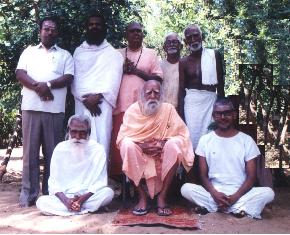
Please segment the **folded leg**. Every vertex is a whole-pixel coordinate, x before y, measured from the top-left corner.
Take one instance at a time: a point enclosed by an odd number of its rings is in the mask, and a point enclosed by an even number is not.
[[[245,213],[254,218],[262,219],[260,215],[266,204],[270,202],[274,199],[274,193],[272,189],[268,187],[255,187],[241,197],[233,206],[229,208],[228,212],[238,213],[242,211],[247,212]]]
[[[215,212],[219,209],[218,208],[216,203],[208,191],[205,190],[202,186],[194,184],[187,183],[183,185],[181,189],[181,193],[183,197],[199,206],[204,207],[210,212]]]

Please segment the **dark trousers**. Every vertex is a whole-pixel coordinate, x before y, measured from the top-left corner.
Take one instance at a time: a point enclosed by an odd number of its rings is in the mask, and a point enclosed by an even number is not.
[[[21,191],[19,201],[21,205],[28,205],[36,200],[40,189],[39,182],[40,167],[39,164],[39,154],[40,146],[42,146],[42,151],[44,158],[44,166],[42,186],[42,193],[46,195],[48,192],[48,180],[50,172],[50,162],[54,148],[59,142],[63,140],[63,129],[64,113],[50,113],[35,111],[22,111],[22,121],[23,143],[23,160],[22,183]]]

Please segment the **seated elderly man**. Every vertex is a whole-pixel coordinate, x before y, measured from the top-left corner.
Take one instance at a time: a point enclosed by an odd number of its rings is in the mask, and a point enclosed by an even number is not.
[[[122,125],[118,134],[117,142],[117,146],[119,146],[123,163],[122,169],[129,179],[133,181],[137,188],[139,199],[138,203],[133,210],[133,214],[138,215],[143,215],[147,213],[147,197],[141,179],[145,179],[149,195],[153,199],[157,194],[157,214],[161,216],[166,216],[172,214],[172,212],[166,203],[166,198],[169,187],[178,166],[181,162],[188,171],[193,164],[194,156],[188,130],[186,126],[177,113],[172,105],[168,103],[162,103],[162,94],[161,85],[158,81],[150,80],[145,83],[141,91],[141,96],[139,101],[131,105],[125,113]]]
[[[107,185],[106,157],[104,147],[93,140],[89,140],[90,130],[90,119],[84,115],[74,115],[68,120],[69,136],[69,140],[59,143],[54,150],[50,166],[51,172],[48,182],[49,188],[49,195],[41,196],[36,203],[37,208],[41,210],[42,213],[55,215],[66,216],[80,214],[97,211],[102,206],[104,206],[111,202],[114,194],[112,190]]]
[[[203,186],[187,183],[181,187],[181,194],[190,201],[198,205],[197,212],[202,214],[219,211],[233,214],[237,217],[242,217],[246,215],[253,218],[261,218],[260,214],[266,204],[272,201],[274,197],[274,193],[272,189],[267,187],[253,187],[256,180],[256,159],[260,154],[258,147],[250,136],[243,133],[234,128],[234,123],[237,115],[230,100],[226,98],[221,98],[215,102],[213,109],[213,117],[217,125],[217,129],[201,137],[195,152],[199,157],[200,174]]]

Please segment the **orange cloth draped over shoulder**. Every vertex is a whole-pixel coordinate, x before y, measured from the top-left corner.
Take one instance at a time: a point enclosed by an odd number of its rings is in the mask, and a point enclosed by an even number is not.
[[[123,162],[122,171],[138,186],[141,178],[145,178],[151,198],[161,190],[163,181],[171,167],[175,164],[176,161],[181,162],[186,170],[189,171],[193,164],[194,158],[193,150],[188,129],[171,104],[167,103],[162,103],[157,113],[149,116],[143,115],[138,102],[133,103],[125,113],[123,121],[116,142],[121,151]],[[167,139],[167,140],[160,158],[152,157],[143,153],[140,147],[134,143],[152,139],[152,138],[162,140]],[[128,146],[128,141],[133,144],[136,151],[128,151],[124,149],[124,146]],[[175,155],[173,157],[169,155]]]

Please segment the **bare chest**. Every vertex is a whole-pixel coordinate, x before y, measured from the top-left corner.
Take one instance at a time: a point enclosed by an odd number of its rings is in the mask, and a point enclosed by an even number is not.
[[[185,62],[184,70],[185,86],[187,88],[194,88],[202,83],[201,63],[201,58],[188,58]]]

